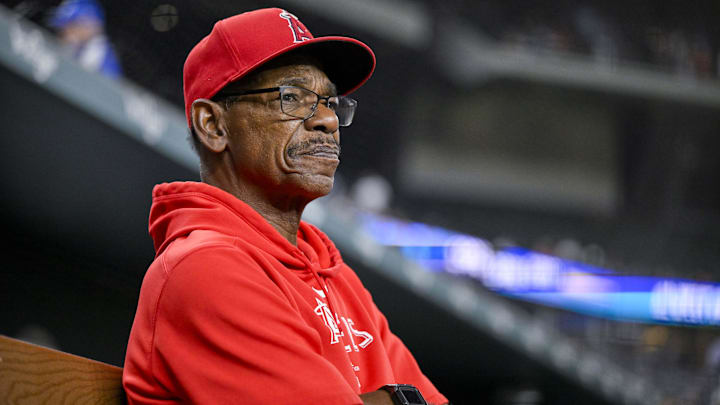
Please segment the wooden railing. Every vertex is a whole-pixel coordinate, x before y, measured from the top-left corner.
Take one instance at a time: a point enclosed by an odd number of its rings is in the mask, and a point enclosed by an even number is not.
[[[126,403],[121,381],[122,369],[118,367],[66,353],[46,348],[0,335],[0,404],[5,405],[77,405],[87,404],[122,405]]]

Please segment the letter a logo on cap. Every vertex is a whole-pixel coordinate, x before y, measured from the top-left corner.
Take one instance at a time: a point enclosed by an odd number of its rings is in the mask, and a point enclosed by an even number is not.
[[[284,11],[278,15],[287,20],[288,24],[293,36],[293,43],[299,43],[308,40],[312,39],[311,34],[302,26],[297,17],[287,11],[283,10]]]

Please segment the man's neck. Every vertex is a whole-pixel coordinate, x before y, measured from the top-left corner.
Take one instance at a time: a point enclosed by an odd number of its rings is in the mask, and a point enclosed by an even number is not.
[[[286,239],[293,245],[297,246],[297,235],[302,214],[305,207],[309,201],[302,198],[288,198],[287,195],[269,195],[262,189],[258,187],[241,183],[234,181],[228,182],[213,176],[203,177],[203,181],[208,184],[215,186],[228,192],[247,204],[257,212]]]
[[[240,199],[249,205],[257,212],[285,238],[293,245],[297,246],[297,235],[301,218],[305,204],[301,206],[290,204],[286,201],[277,201],[273,203],[266,200],[259,200],[235,195]]]

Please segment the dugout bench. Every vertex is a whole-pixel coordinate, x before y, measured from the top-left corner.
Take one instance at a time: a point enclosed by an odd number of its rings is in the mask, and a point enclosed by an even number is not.
[[[46,348],[0,335],[0,405],[66,405],[74,404],[126,405],[126,400],[121,381],[122,368],[74,355]]]

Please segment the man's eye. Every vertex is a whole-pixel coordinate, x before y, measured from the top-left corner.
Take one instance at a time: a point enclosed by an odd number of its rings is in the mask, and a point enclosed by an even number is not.
[[[299,98],[298,95],[290,93],[285,93],[281,95],[282,99],[282,101],[291,102],[297,102]]]
[[[338,107],[338,100],[335,100],[331,99],[327,101],[327,107],[332,110],[336,110]]]

